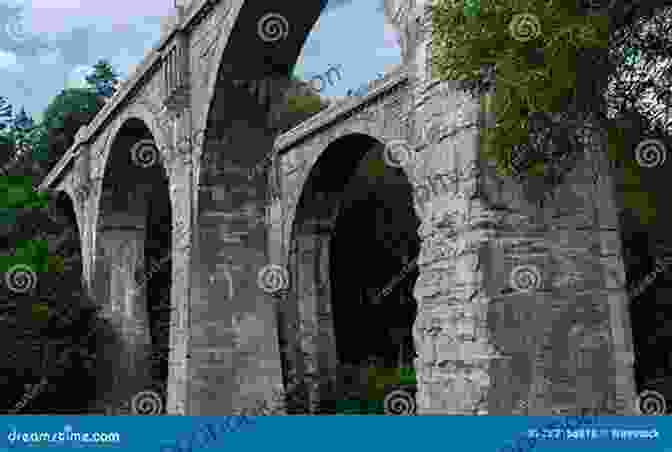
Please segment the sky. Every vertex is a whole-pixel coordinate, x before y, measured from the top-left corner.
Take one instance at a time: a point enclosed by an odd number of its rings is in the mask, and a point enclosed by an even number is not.
[[[49,102],[65,87],[84,86],[84,78],[94,64],[101,58],[108,59],[125,80],[146,54],[160,39],[162,22],[174,12],[174,0],[0,0],[0,96],[5,96],[17,113],[22,106],[38,122]],[[314,76],[326,73],[332,67],[337,66],[341,78],[333,77],[333,84],[324,86],[320,94],[327,98],[340,97],[388,71],[402,61],[395,30],[385,22],[380,0],[331,0],[309,35],[296,67],[295,74],[308,81]],[[343,30],[356,30],[355,34]]]

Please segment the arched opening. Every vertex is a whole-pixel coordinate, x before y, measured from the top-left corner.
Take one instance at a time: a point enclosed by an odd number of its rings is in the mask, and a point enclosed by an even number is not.
[[[164,411],[168,371],[168,354],[170,331],[170,292],[172,284],[172,216],[167,173],[162,166],[151,132],[141,120],[133,118],[126,121],[119,130],[112,145],[103,182],[96,236],[97,261],[96,294],[105,303],[104,311],[114,326],[124,345],[124,351],[120,357],[109,393],[103,395],[106,405],[116,407],[132,401],[135,394],[141,391],[152,390],[158,393],[163,400],[162,406],[150,414],[160,414]]]
[[[203,115],[197,113],[193,133],[202,153],[197,180],[197,208],[194,213],[189,278],[189,312],[180,316],[188,319],[189,337],[189,379],[182,370],[184,401],[187,413],[203,415],[230,414],[273,398],[272,389],[281,383],[273,300],[258,284],[257,275],[269,264],[267,230],[261,219],[267,202],[267,179],[261,170],[263,161],[272,152],[275,136],[272,120],[274,107],[280,100],[293,66],[309,32],[327,1],[306,2],[300,9],[293,4],[245,1],[238,13],[230,33],[223,33],[210,55],[204,54],[204,61],[214,61],[213,71],[204,73],[208,104]]]
[[[662,216],[657,220],[655,225],[642,225],[632,213],[624,212],[621,218],[623,252],[628,286],[630,323],[633,343],[635,380],[637,393],[643,396],[639,398],[640,408],[647,414],[662,414],[663,407],[667,415],[672,412],[672,392],[670,385],[672,370],[672,354],[670,354],[670,325],[672,321],[672,309],[668,302],[672,287],[670,242],[666,237],[671,224],[670,220]],[[649,179],[666,177],[662,170],[659,174],[647,175]],[[661,188],[665,184],[659,181]]]
[[[417,311],[412,292],[418,273],[414,266],[419,251],[418,220],[413,210],[412,188],[403,170],[386,165],[383,159],[383,144],[368,136],[355,133],[332,143],[314,166],[302,190],[292,230],[289,266],[293,279],[291,296],[279,311],[280,338],[285,388],[296,388],[295,403],[289,412],[348,413],[383,413],[382,402],[386,393],[402,385],[414,395],[415,389],[412,381],[414,352],[411,330]]]
[[[198,167],[195,218],[189,224],[193,226],[193,247],[190,251],[189,297],[190,311],[181,315],[189,329],[189,379],[182,370],[184,399],[188,412],[203,415],[229,413],[249,404],[248,400],[273,399],[272,389],[282,383],[281,363],[278,357],[277,325],[273,300],[260,285],[257,277],[270,264],[279,264],[282,259],[270,237],[275,236],[278,229],[259,221],[268,207],[269,179],[265,170],[271,157],[277,130],[276,117],[283,108],[283,91],[288,87],[293,68],[310,32],[327,5],[325,0],[304,3],[300,9],[291,4],[270,4],[266,2],[246,1],[238,12],[229,34],[223,34],[215,46],[203,47],[202,53],[204,64],[214,60],[214,71],[206,70],[203,79],[207,93],[205,110],[195,108],[194,135],[202,159]],[[256,333],[257,325],[262,325],[263,334]],[[186,119],[177,118],[175,123],[187,123]]]

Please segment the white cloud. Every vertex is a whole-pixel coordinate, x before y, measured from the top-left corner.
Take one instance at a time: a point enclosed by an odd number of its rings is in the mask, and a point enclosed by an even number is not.
[[[32,0],[31,4],[27,5],[26,15],[30,16],[33,32],[62,32],[79,23],[96,24],[103,25],[136,23],[144,17],[163,16],[174,13],[173,1],[161,0],[118,0],[114,2],[105,2],[97,0]]]
[[[67,87],[70,88],[84,88],[88,86],[84,78],[91,72],[91,67],[85,66],[80,65],[75,67],[68,76]]]
[[[25,69],[23,64],[19,63],[15,54],[10,52],[0,50],[0,69],[12,72],[23,72]]]

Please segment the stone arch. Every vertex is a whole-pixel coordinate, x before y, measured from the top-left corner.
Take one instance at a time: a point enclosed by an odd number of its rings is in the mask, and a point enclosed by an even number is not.
[[[326,399],[338,383],[342,364],[363,363],[366,358],[376,355],[375,345],[366,350],[369,356],[359,356],[354,350],[354,344],[346,338],[344,324],[346,318],[355,321],[358,314],[363,326],[367,323],[362,317],[373,312],[372,305],[382,305],[381,309],[390,309],[386,318],[391,323],[379,322],[381,326],[373,335],[377,341],[383,334],[399,336],[400,355],[413,352],[412,327],[415,316],[415,302],[411,296],[404,299],[413,307],[384,305],[380,292],[401,271],[405,264],[411,264],[419,252],[419,238],[416,233],[420,223],[413,208],[412,185],[403,169],[386,166],[383,157],[384,143],[372,136],[359,133],[343,133],[316,156],[306,178],[298,184],[300,194],[291,223],[289,251],[286,262],[291,278],[289,294],[278,311],[279,335],[285,382],[290,383],[294,376],[300,380],[311,374],[319,376],[319,384],[308,389],[308,399],[314,404]],[[398,254],[399,260],[381,272],[375,272],[366,286],[361,284],[360,300],[349,299],[356,292],[337,282],[346,280],[343,263],[353,256],[340,250],[348,249],[348,222],[357,216],[356,204],[366,199],[352,196],[354,187],[362,187],[364,183],[370,183],[370,193],[386,193],[394,199],[399,212],[406,210],[408,217],[395,216],[398,226],[413,239],[403,243],[390,243],[390,256]],[[382,186],[372,182],[363,182],[362,177],[381,178]],[[394,325],[398,317],[408,317],[406,324]],[[386,362],[377,367],[390,368],[390,358]],[[386,229],[378,216],[373,222]],[[396,297],[404,297],[398,287],[394,293]],[[380,252],[373,244],[369,252]],[[395,364],[403,361],[401,355]]]
[[[85,248],[87,248],[85,242],[85,235],[84,235],[86,219],[84,216],[84,210],[77,208],[78,204],[76,201],[75,188],[68,184],[61,188],[57,188],[51,192],[59,209],[71,212],[77,228],[80,244],[80,249],[82,253],[83,263],[85,260]]]
[[[222,76],[240,80],[259,80],[271,74],[289,76],[309,33],[327,4],[329,0],[312,0],[304,2],[301,8],[296,8],[289,4],[284,5],[276,4],[272,5],[262,0],[233,0],[228,12],[233,17],[231,29],[221,33],[217,40],[210,67],[218,76],[209,78],[207,83],[205,105],[206,110],[201,118],[201,122],[196,124],[195,130],[206,130],[208,119],[211,115]],[[265,41],[258,36],[259,21],[266,16],[272,21],[266,24],[283,27],[283,19],[289,27],[286,38],[282,39]],[[257,58],[250,58],[253,54]],[[267,39],[273,37],[269,34]]]
[[[80,268],[75,269],[81,276],[86,256],[86,248],[84,239],[85,237],[84,233],[85,221],[82,210],[77,208],[76,200],[73,190],[68,183],[65,186],[57,188],[51,192],[52,199],[56,213],[56,220],[61,221],[66,220],[75,225],[78,245],[78,251],[80,259]]]
[[[193,179],[195,183],[193,233],[190,264],[189,333],[190,375],[188,389],[189,411],[205,415],[229,414],[257,401],[273,399],[272,389],[282,383],[273,303],[273,299],[258,283],[257,276],[269,264],[265,225],[259,221],[265,209],[268,182],[261,172],[251,177],[252,170],[272,151],[275,137],[269,122],[271,107],[278,99],[310,31],[327,2],[323,0],[305,2],[300,9],[289,3],[270,4],[261,0],[237,0],[226,6],[232,26],[220,34],[209,62],[208,84],[201,100],[194,97],[191,128],[195,158]],[[286,34],[280,29],[280,39],[260,34],[258,25],[261,18],[289,27]],[[246,318],[254,318],[255,325],[264,324],[266,335],[241,337],[239,325]],[[235,294],[228,294],[232,280]]]
[[[157,317],[163,318],[161,308],[164,301],[159,302],[156,287],[158,278],[163,278],[162,284],[172,290],[169,261],[172,254],[172,218],[173,202],[169,189],[169,172],[158,151],[164,140],[148,110],[141,106],[133,106],[114,126],[104,156],[103,172],[93,210],[92,227],[94,282],[94,294],[103,304],[103,310],[114,326],[124,345],[124,350],[118,363],[119,372],[115,377],[114,393],[103,394],[100,402],[108,406],[131,400],[135,393],[152,388],[165,396],[168,376],[168,359],[162,357],[160,372],[156,371],[153,358],[167,347],[165,334],[159,335],[158,329],[169,327],[160,325]],[[150,263],[153,258],[163,264],[155,269]],[[152,130],[159,133],[157,142]],[[164,338],[162,343],[157,342],[157,336]],[[167,303],[166,311],[170,312],[170,302]]]
[[[107,172],[113,146],[120,131],[130,120],[137,120],[141,121],[149,131],[155,143],[157,148],[163,155],[168,151],[170,142],[163,129],[159,124],[159,118],[147,106],[142,103],[135,103],[123,109],[124,110],[109,128],[107,133],[109,138],[102,152],[102,162],[101,174],[102,178]],[[170,175],[170,169],[165,160],[161,159],[166,174]]]
[[[305,167],[296,186],[294,194],[297,197],[288,205],[286,214],[287,224],[293,224],[296,212],[298,197],[304,191],[304,187],[309,178],[312,170],[320,159],[331,145],[340,141],[349,136],[360,135],[369,137],[384,145],[390,139],[384,135],[382,123],[377,123],[375,127],[371,127],[370,123],[355,120],[346,127],[338,128],[329,138],[325,145],[311,157],[311,159]],[[413,176],[409,166],[404,166],[400,168],[410,182]],[[286,241],[290,240],[291,228],[286,228],[286,235],[283,239]]]

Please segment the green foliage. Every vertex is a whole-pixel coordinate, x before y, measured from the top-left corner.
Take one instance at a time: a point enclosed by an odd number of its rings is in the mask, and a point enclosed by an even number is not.
[[[483,132],[483,147],[499,164],[499,169],[511,171],[512,151],[515,145],[526,144],[528,137],[528,119],[531,112],[564,112],[576,93],[578,58],[579,50],[590,48],[606,48],[608,44],[608,16],[581,16],[571,2],[558,2],[539,0],[516,1],[482,0],[477,17],[465,16],[463,2],[451,2],[443,0],[433,7],[434,34],[433,61],[434,75],[444,80],[467,82],[475,80],[494,82],[497,87],[490,106],[498,121],[494,127]],[[515,39],[518,14],[532,14],[538,19],[537,26],[530,39]],[[484,72],[490,75],[490,80],[484,80]],[[490,86],[481,86],[483,92]]]
[[[7,98],[0,96],[0,131],[6,128],[10,125],[12,116],[12,105],[8,103]]]
[[[64,90],[52,100],[44,112],[41,125],[42,133],[38,148],[44,156],[44,148],[49,150],[44,166],[51,168],[74,142],[74,138],[80,127],[88,124],[105,104],[103,97],[99,96],[97,92],[91,89],[72,88]]]
[[[42,240],[22,240],[14,244],[14,250],[12,256],[0,256],[0,272],[5,273],[16,265],[23,265],[29,267],[36,273],[47,271],[48,245],[46,241]]]
[[[117,84],[118,84],[119,75],[108,60],[100,59],[93,67],[93,73],[89,75],[85,78],[86,82],[93,88],[94,88],[98,95],[105,97],[110,97],[115,93]]]
[[[283,133],[291,129],[329,106],[329,102],[325,100],[318,95],[311,92],[308,88],[308,84],[294,76],[291,77],[292,83],[286,95],[285,107],[276,126],[279,133]]]
[[[318,95],[297,95],[295,96],[289,96],[287,103],[287,110],[292,113],[301,113],[311,116],[322,110],[325,106],[324,102]]]
[[[12,125],[13,128],[19,130],[26,130],[31,128],[34,126],[34,122],[32,118],[27,114],[23,107],[13,120]]]
[[[631,151],[643,137],[632,129],[608,120],[602,112],[603,100],[599,83],[616,74],[618,68],[636,64],[642,55],[641,50],[619,44],[615,49],[612,41],[614,30],[610,28],[610,17],[606,14],[589,15],[577,9],[578,3],[555,0],[482,0],[475,5],[473,1],[439,0],[433,7],[433,44],[432,55],[434,76],[443,80],[457,81],[474,95],[490,94],[488,109],[496,119],[495,124],[481,130],[481,149],[485,157],[494,160],[501,175],[514,175],[522,169],[514,167],[514,162],[521,159],[522,151],[532,149],[532,117],[541,113],[564,119],[566,136],[572,136],[586,117],[593,117],[602,130],[607,129],[609,158],[621,166],[619,187],[624,207],[636,210],[642,223],[649,224],[655,220],[655,196],[642,190],[642,169],[635,162]],[[528,178],[549,178],[557,168],[557,161],[533,152],[525,153],[524,176]],[[526,29],[514,27],[521,14],[529,15]],[[581,143],[569,143],[570,152],[582,151]]]
[[[79,238],[75,224],[63,224],[66,213],[57,211],[52,203],[51,210],[17,209],[16,226],[2,234],[2,271],[8,270],[7,265],[23,264],[34,270],[37,283],[33,290],[22,293],[13,292],[4,284],[0,285],[0,339],[5,344],[11,344],[0,353],[0,383],[6,393],[0,411],[10,410],[25,394],[24,384],[36,383],[46,376],[48,385],[20,411],[29,414],[86,413],[88,406],[105,387],[111,388],[114,383],[108,380],[112,373],[109,347],[117,347],[119,344],[110,324],[99,316],[99,307],[87,296],[81,280],[81,258],[79,254]],[[101,353],[103,345],[108,352]]]
[[[49,194],[38,192],[33,188],[33,183],[31,178],[26,176],[0,176],[0,207],[5,208],[42,208],[46,207],[49,200]]]

